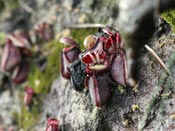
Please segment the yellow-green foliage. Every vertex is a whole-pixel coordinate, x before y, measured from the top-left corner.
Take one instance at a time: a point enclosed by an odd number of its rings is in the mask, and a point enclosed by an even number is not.
[[[99,29],[91,28],[89,29],[72,29],[71,32],[72,37],[73,37],[80,46],[81,49],[84,49],[83,42],[86,36],[92,34],[96,33],[98,30]]]
[[[26,108],[28,107],[23,106],[22,110],[21,108],[22,112],[20,113],[22,113],[18,123],[19,123],[19,128],[21,128],[25,130],[28,130],[33,128],[33,126],[39,122],[39,113],[41,113],[38,107],[39,106],[39,102],[38,105],[36,104],[33,105],[31,109]]]
[[[43,44],[41,48],[42,52],[41,56],[37,56],[38,58],[34,58],[34,60],[31,60],[31,66],[27,82],[27,84],[33,88],[36,94],[33,100],[33,104],[31,109],[29,110],[27,109],[25,105],[22,104],[21,109],[22,110],[21,114],[16,115],[13,117],[17,117],[15,119],[18,124],[18,128],[21,129],[27,130],[37,123],[39,119],[40,113],[41,113],[40,110],[42,107],[42,101],[45,97],[45,96],[50,90],[51,85],[54,79],[58,78],[59,74],[60,54],[60,52],[63,47],[63,45],[58,42],[59,41],[54,40],[47,43]],[[47,57],[47,65],[44,71],[40,71],[37,64],[36,65],[35,59],[37,59],[40,57],[42,57],[45,56]],[[22,99],[23,99],[23,95],[18,96]],[[23,92],[24,94],[24,91],[20,91]]]
[[[36,93],[40,93],[44,94],[48,92],[50,88],[50,86],[53,81],[53,80],[57,78],[59,74],[60,56],[60,52],[63,47],[63,45],[58,42],[59,41],[52,41],[50,42],[45,44],[41,49],[42,49],[42,53],[44,53],[40,55],[44,55],[45,54],[47,58],[46,69],[45,67],[44,71],[40,71],[36,63],[31,63],[32,65],[28,79],[29,85],[33,87]],[[41,57],[43,56],[39,56],[37,57]]]
[[[4,8],[10,9],[8,8],[13,9],[17,9],[15,8],[19,7],[19,3],[18,0],[2,0],[4,3],[6,7]]]
[[[46,56],[47,58],[47,65],[44,71],[40,71],[38,67],[35,62],[31,62],[31,67],[27,82],[29,86],[30,86],[35,89],[34,90],[36,94],[37,97],[34,98],[34,104],[31,109],[32,110],[27,110],[27,109],[23,104],[22,107],[22,113],[17,115],[18,114],[14,114],[14,117],[16,117],[16,120],[19,125],[19,129],[23,128],[21,129],[28,130],[30,127],[32,130],[32,125],[35,125],[38,120],[39,120],[40,116],[40,110],[42,107],[42,102],[46,95],[50,90],[51,85],[53,81],[59,77],[60,61],[60,52],[64,46],[56,40],[54,40],[44,44],[43,45],[41,48],[42,55]],[[95,34],[93,33],[97,32],[97,29],[74,29],[72,30],[71,31],[71,36],[79,43],[81,48],[83,48],[83,41],[86,36],[90,34]],[[43,56],[39,56],[37,57],[41,57]]]
[[[31,63],[32,65],[30,73],[28,79],[29,85],[33,87],[36,93],[40,93],[44,94],[48,92],[50,89],[51,83],[52,83],[54,79],[58,78],[59,74],[60,64],[60,53],[62,48],[64,47],[63,44],[62,44],[57,41],[54,40],[50,42],[43,45],[42,50],[43,54],[46,54],[47,56],[47,65],[45,70],[41,72],[38,67],[37,67],[35,63]],[[82,47],[83,49],[83,41],[86,36],[90,34],[95,34],[93,33],[97,31],[97,29],[82,29],[78,30],[73,29],[75,30],[71,30],[71,35],[79,44],[81,49]]]
[[[175,10],[170,10],[168,11],[167,11],[164,13],[160,15],[172,26],[173,32],[175,32]]]
[[[1,13],[5,10],[12,10],[18,8],[20,5],[18,1],[19,0],[0,0],[0,13]],[[0,16],[0,18],[1,18],[1,17]]]
[[[4,32],[0,32],[0,45],[4,45],[5,43],[6,34]]]

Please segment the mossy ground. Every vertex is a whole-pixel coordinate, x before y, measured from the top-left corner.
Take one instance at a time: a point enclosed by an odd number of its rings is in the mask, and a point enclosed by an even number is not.
[[[21,114],[14,112],[14,119],[15,119],[18,126],[18,129],[28,130],[28,129],[32,130],[32,129],[39,119],[41,113],[42,103],[47,93],[48,94],[49,93],[53,80],[58,78],[59,76],[60,56],[60,52],[63,47],[63,44],[59,43],[57,40],[53,40],[45,44],[44,42],[42,46],[41,47],[42,53],[46,53],[47,60],[47,64],[45,69],[41,72],[40,70],[36,64],[37,63],[31,62],[31,66],[29,75],[27,80],[27,84],[33,88],[34,88],[36,94],[33,103],[33,105],[29,111],[28,109],[25,105],[21,104]],[[90,34],[94,34],[99,29],[72,29],[70,35],[79,43],[81,48],[83,49],[83,41],[86,36]],[[160,15],[167,21],[167,22],[171,24],[173,31],[175,31],[175,10],[171,10],[166,12]],[[4,43],[5,39],[1,39],[5,37],[4,33],[0,33],[0,43]],[[21,86],[20,93],[21,91],[20,97],[22,102],[23,96],[23,86]],[[8,5],[18,6],[17,2],[16,5],[12,4]],[[8,0],[9,3],[14,1]]]
[[[27,84],[33,88],[36,94],[34,98],[33,106],[32,106],[30,110],[27,109],[25,105],[22,104],[21,107],[21,114],[14,113],[14,116],[19,127],[17,128],[21,129],[21,128],[25,130],[32,129],[33,127],[39,119],[40,117],[42,105],[42,102],[45,97],[49,92],[51,87],[52,82],[59,77],[60,61],[60,52],[63,47],[63,44],[59,43],[58,40],[53,40],[49,42],[42,45],[41,48],[41,52],[44,53],[40,55],[46,54],[47,59],[47,63],[46,68],[42,71],[40,71],[40,70],[36,64],[31,62],[31,67],[29,75],[27,80]],[[99,29],[72,29],[71,32],[70,36],[72,36],[80,45],[81,49],[83,49],[83,41],[86,36],[90,34],[94,34]],[[23,98],[21,94],[21,99]]]
[[[171,26],[174,33],[175,31],[175,9],[171,10],[169,10],[164,13],[161,14],[161,15]]]
[[[5,44],[5,40],[6,34],[4,32],[0,32],[0,46],[3,46]]]

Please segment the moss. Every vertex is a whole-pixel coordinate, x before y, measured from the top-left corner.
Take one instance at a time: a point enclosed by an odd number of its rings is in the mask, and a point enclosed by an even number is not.
[[[40,71],[36,66],[34,63],[32,63],[30,73],[28,78],[28,82],[34,89],[36,93],[40,93],[44,94],[48,92],[50,89],[51,84],[55,78],[56,79],[59,76],[60,56],[61,49],[63,48],[63,44],[62,44],[57,41],[54,40],[50,42],[45,44],[42,48],[42,53],[47,55],[47,65],[45,70],[44,71]],[[86,36],[90,34],[95,34],[93,33],[97,31],[97,29],[82,29],[80,30],[74,29],[70,31],[73,38],[80,44],[80,48],[84,49],[83,48],[83,41]]]
[[[35,92],[35,95],[33,101],[33,105],[29,109],[24,105],[22,103],[21,108],[22,111],[21,114],[15,114],[15,120],[16,120],[18,124],[18,128],[21,129],[28,130],[33,128],[34,126],[38,121],[40,117],[40,111],[42,107],[42,102],[45,97],[45,96],[50,90],[51,85],[53,81],[53,80],[57,78],[59,73],[59,62],[60,64],[59,57],[60,59],[59,53],[63,47],[60,43],[54,40],[44,44],[43,45],[41,48],[42,52],[41,56],[37,56],[43,58],[44,56],[42,55],[46,54],[47,61],[47,65],[45,69],[42,72],[39,68],[35,61],[37,61],[36,58],[31,62],[31,66],[29,74],[27,81],[27,84],[33,88]],[[23,97],[22,93],[19,96],[21,99],[22,102]],[[21,92],[24,92],[23,91],[21,88]]]
[[[19,3],[18,0],[5,0],[5,4],[9,7],[7,8],[14,9],[15,9],[19,7]]]
[[[4,32],[0,32],[0,46],[5,45],[5,41],[6,35]]]
[[[32,64],[30,72],[28,79],[28,83],[33,87],[36,93],[40,93],[44,94],[48,92],[50,89],[50,88],[52,81],[58,77],[59,71],[60,59],[59,61],[60,56],[60,52],[63,47],[63,45],[58,42],[53,40],[53,41],[50,42],[44,45],[43,44],[42,50],[43,54],[46,54],[47,62],[46,68],[42,71],[34,64]]]
[[[120,85],[116,87],[118,88],[120,94],[124,94],[126,91],[124,87]]]
[[[18,131],[19,130],[23,129],[24,130],[30,130],[34,128],[34,127],[37,123],[40,117],[41,111],[42,103],[41,99],[38,98],[38,96],[34,96],[33,99],[32,105],[29,107],[28,107],[22,103],[20,104],[21,108],[20,112],[13,112],[13,117],[14,121],[17,126]],[[24,93],[21,89],[22,94],[21,92],[19,95],[20,100],[21,98],[21,102],[23,101]],[[39,97],[41,98],[40,95]],[[43,96],[42,97],[43,99]]]
[[[5,5],[4,1],[0,0],[0,14],[5,7]]]
[[[173,32],[175,32],[175,10],[168,10],[170,11],[166,11],[166,12],[161,14],[161,15],[172,27]]]
[[[38,117],[40,112],[39,111],[37,107],[38,106],[33,106],[31,110],[30,111],[25,107],[22,108],[22,114],[20,115],[22,115],[20,124],[21,124],[22,129],[27,130],[32,129],[34,125],[38,122],[39,118],[40,117]]]
[[[72,29],[71,32],[72,37],[73,37],[80,46],[81,49],[84,49],[83,42],[86,36],[91,34],[95,34],[98,30],[97,28],[91,28],[87,29]]]
[[[18,128],[21,129],[21,128],[25,130],[31,130],[38,121],[40,117],[40,110],[42,107],[42,102],[45,97],[47,93],[49,93],[51,85],[54,80],[54,79],[58,78],[59,74],[60,58],[60,52],[64,45],[55,40],[54,40],[52,41],[51,41],[42,45],[41,48],[41,56],[36,56],[34,59],[38,59],[37,57],[41,57],[39,58],[46,57],[47,59],[47,63],[46,68],[42,71],[39,69],[35,61],[36,60],[34,60],[31,62],[31,66],[29,74],[27,81],[27,84],[33,88],[36,94],[36,97],[35,95],[34,100],[32,108],[29,110],[27,109],[25,105],[21,105],[21,110],[22,110],[21,114],[14,113],[15,120],[16,120],[18,124]],[[97,30],[98,29],[82,29],[76,30],[78,29],[72,29],[71,32],[72,37],[79,43],[81,48],[83,49],[83,41],[86,36],[90,34],[94,34]],[[23,99],[23,95],[20,95],[20,98]],[[22,93],[22,88],[21,91]]]
[[[18,112],[15,111],[11,114],[13,115],[14,123],[17,125],[19,125],[19,120],[20,122],[19,117],[19,116]]]

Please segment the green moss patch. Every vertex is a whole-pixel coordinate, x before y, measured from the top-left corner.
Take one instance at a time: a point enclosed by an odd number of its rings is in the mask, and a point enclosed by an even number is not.
[[[97,28],[90,28],[88,29],[72,29],[71,32],[72,37],[73,37],[80,46],[81,49],[85,49],[84,48],[83,42],[86,37],[91,34],[95,34],[98,30]]]
[[[31,66],[29,75],[27,80],[27,84],[33,88],[36,94],[32,108],[29,111],[24,104],[21,108],[22,112],[19,114],[15,113],[14,117],[16,117],[16,120],[19,126],[18,128],[21,129],[21,128],[25,130],[32,130],[37,123],[40,117],[40,113],[41,113],[43,99],[45,99],[45,97],[50,91],[51,85],[53,81],[59,77],[60,61],[60,53],[64,45],[55,40],[49,42],[42,45],[41,47],[41,51],[40,56],[35,56],[37,57],[32,60],[31,61]],[[83,41],[84,39],[87,35],[96,33],[98,29],[72,29],[70,35],[79,43],[81,48],[83,49]],[[42,71],[41,71],[36,63],[37,59],[44,58],[42,57],[46,57],[47,61],[46,68]],[[20,96],[22,100],[22,98],[24,97]]]
[[[171,25],[173,32],[175,32],[175,10],[170,10],[168,11],[167,11],[164,13],[160,15]]]
[[[46,67],[42,72],[39,68],[36,62],[32,63],[30,73],[28,78],[28,82],[34,89],[36,93],[40,93],[45,94],[49,92],[51,84],[53,81],[53,80],[57,78],[59,74],[60,58],[60,52],[63,47],[64,46],[57,41],[52,41],[48,43],[47,42],[44,46],[43,44],[42,50],[43,56],[37,56],[41,58],[44,57],[46,57],[47,61],[46,63]]]
[[[0,46],[6,45],[5,44],[6,35],[5,32],[0,32]]]

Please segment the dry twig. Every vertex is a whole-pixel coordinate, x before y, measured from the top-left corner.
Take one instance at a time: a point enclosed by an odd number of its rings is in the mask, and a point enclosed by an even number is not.
[[[107,26],[108,25],[96,23],[87,23],[85,24],[70,24],[62,25],[66,28],[103,28]]]
[[[161,59],[155,52],[155,51],[148,46],[149,45],[145,45],[145,47],[150,54],[155,58],[164,70],[170,75],[171,74],[170,70],[169,70]]]

